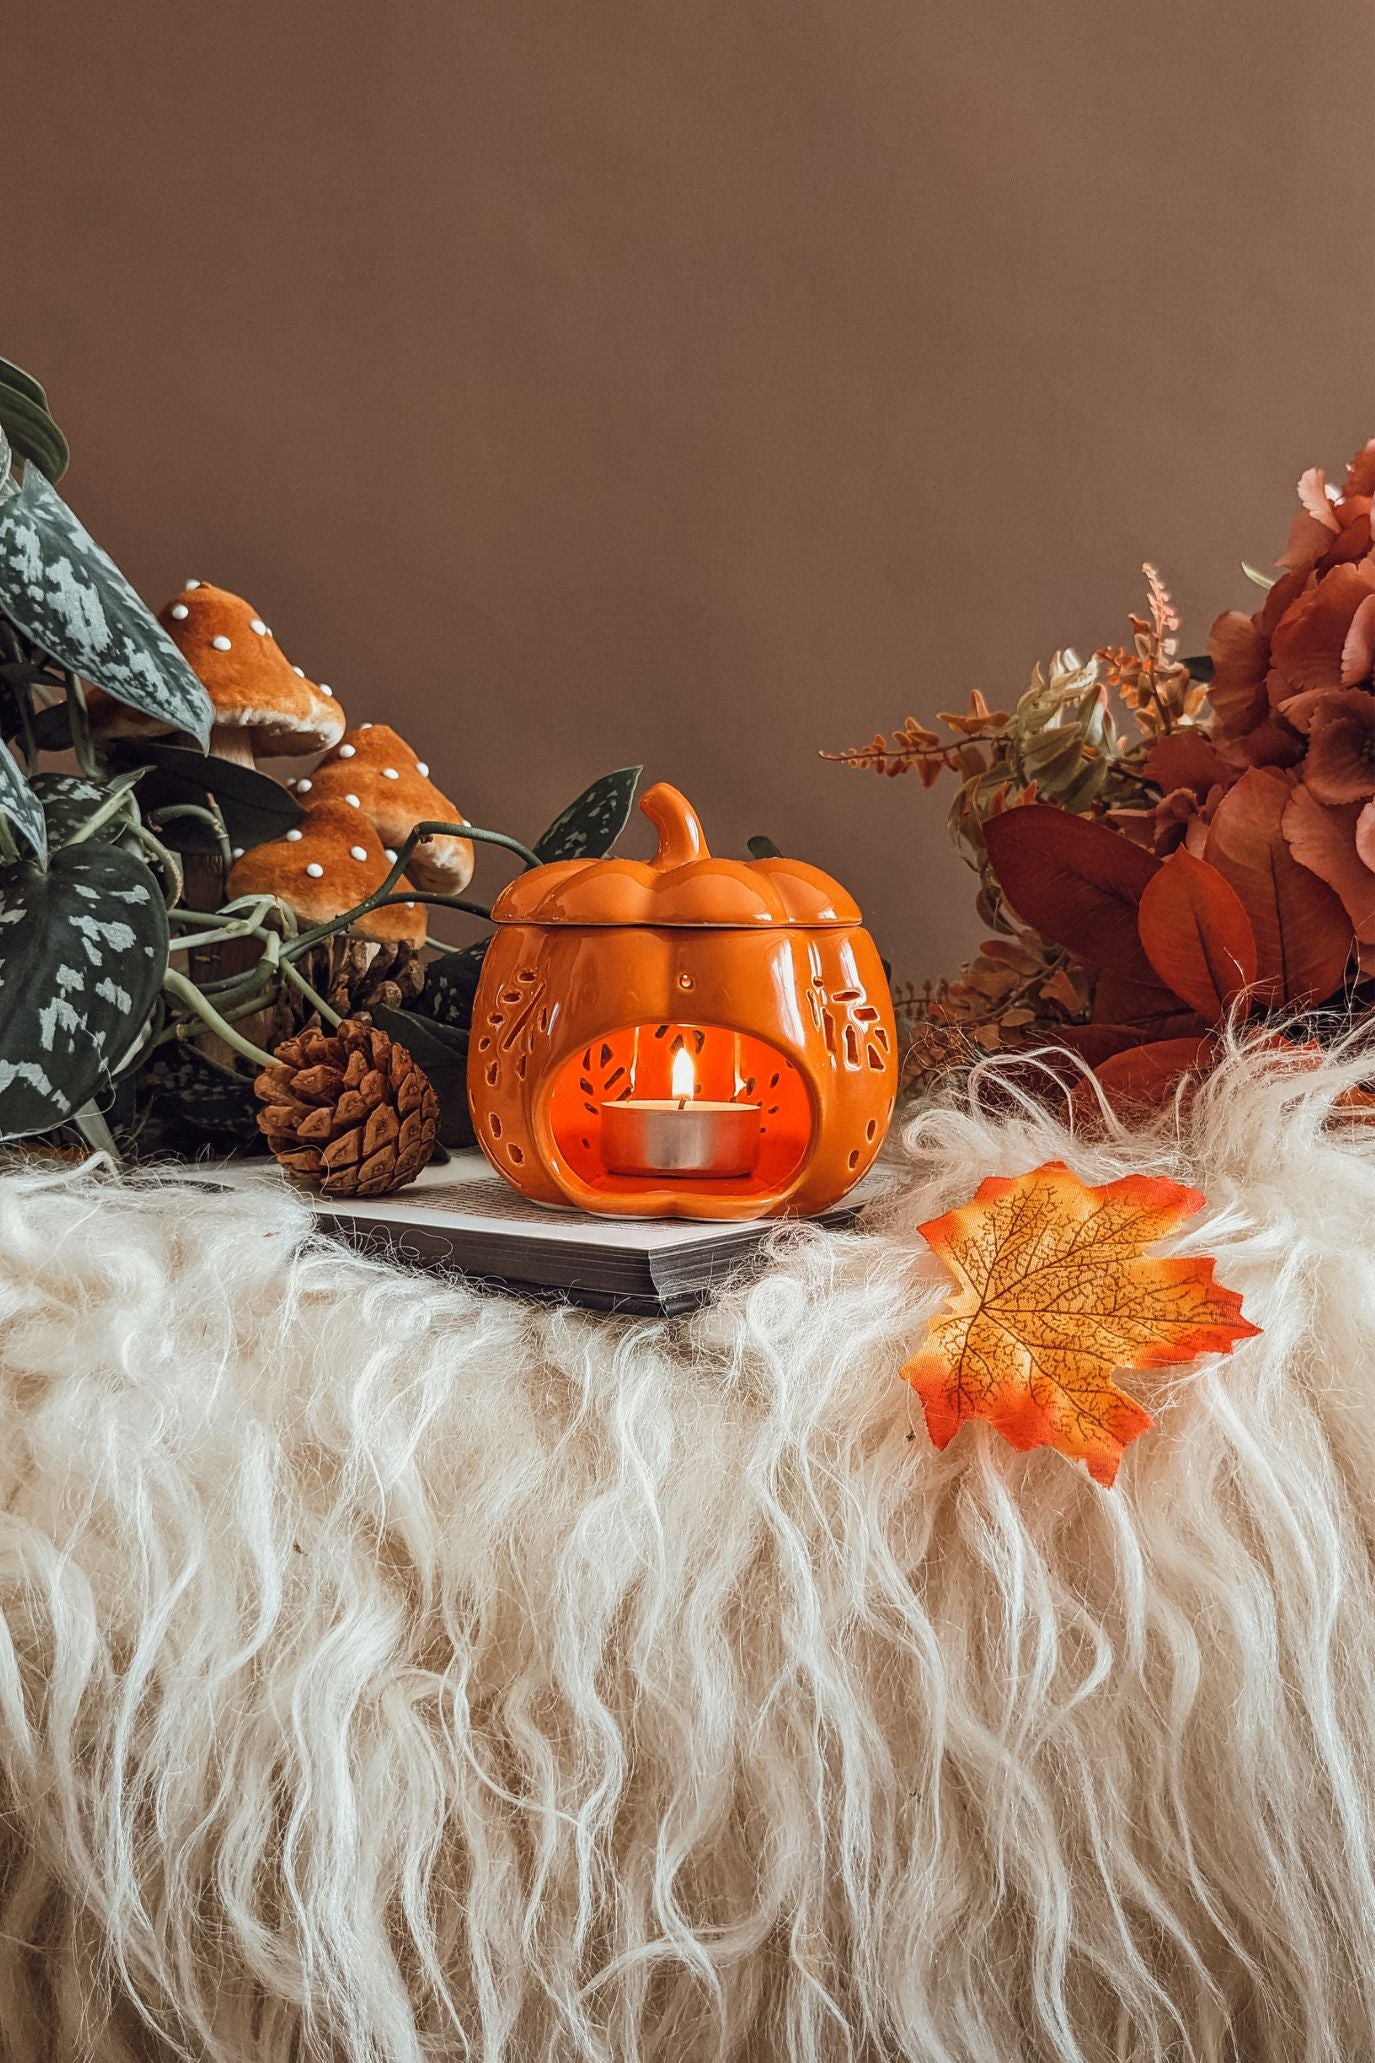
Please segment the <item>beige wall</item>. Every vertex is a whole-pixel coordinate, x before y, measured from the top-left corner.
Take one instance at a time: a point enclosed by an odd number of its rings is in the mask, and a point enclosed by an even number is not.
[[[1367,0],[383,0],[69,0],[9,14],[2,52],[9,122],[0,252],[4,351],[42,376],[76,450],[67,493],[155,604],[190,573],[248,593],[306,669],[334,683],[355,716],[394,717],[476,820],[531,833],[588,776],[634,756],[688,789],[725,847],[761,830],[847,879],[902,970],[950,966],[974,935],[965,875],[945,844],[942,797],[821,766],[815,752],[966,697],[1015,695],[1038,653],[1117,637],[1149,553],[1176,582],[1194,647],[1215,611],[1244,597],[1238,561],[1274,555],[1302,465],[1338,461],[1375,427],[1372,368],[1374,14]]]

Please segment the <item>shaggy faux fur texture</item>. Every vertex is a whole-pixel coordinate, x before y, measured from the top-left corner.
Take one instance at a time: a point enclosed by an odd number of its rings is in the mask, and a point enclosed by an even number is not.
[[[1362,2063],[1375,2039],[1375,1126],[1325,1125],[1334,1095],[1370,1065],[1351,1057],[1304,1076],[1237,1058],[1152,1135],[1079,1142],[1030,1108],[933,1112],[910,1129],[911,1186],[885,1230],[783,1233],[772,1272],[690,1323],[625,1322],[525,1306],[356,1259],[312,1237],[303,1207],[81,1173],[12,1173],[0,1181],[0,1755],[0,2053],[15,2063],[185,2055],[226,2063],[349,2063],[921,2059],[921,2063]],[[1212,1207],[1189,1231],[1266,1331],[1227,1360],[1129,1384],[1159,1415],[1107,1494],[1054,1454],[1017,1455],[979,1426],[935,1454],[897,1369],[945,1287],[913,1228],[995,1171],[1014,1173],[1060,1154],[1088,1180],[1158,1169],[1203,1187]]]

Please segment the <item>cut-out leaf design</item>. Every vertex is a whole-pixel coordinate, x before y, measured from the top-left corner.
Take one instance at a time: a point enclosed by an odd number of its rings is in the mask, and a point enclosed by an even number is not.
[[[0,507],[0,608],[31,642],[77,676],[99,685],[120,702],[171,724],[207,745],[213,712],[208,695],[173,643],[107,555],[94,542],[36,464],[28,466],[21,493]]]
[[[202,755],[189,748],[155,740],[120,741],[112,752],[112,763],[120,766],[145,765],[153,770],[141,791],[149,811],[180,801],[204,805],[207,795],[213,795],[220,806],[232,843],[245,849],[279,838],[301,821],[304,811],[294,795],[269,775],[212,754]]]
[[[545,863],[587,857],[605,857],[629,821],[642,766],[632,766],[612,772],[595,781],[561,812],[532,848],[538,858]]]
[[[167,961],[168,929],[165,905],[152,875],[141,859],[114,846],[93,840],[55,850],[46,871],[28,861],[0,867],[0,1140],[31,1136],[64,1121],[99,1090],[133,1045],[160,988]]]
[[[37,467],[53,484],[65,473],[70,455],[66,439],[51,414],[44,389],[39,382],[21,368],[0,357],[0,422],[18,458]]]
[[[467,1098],[467,1064],[468,1042],[466,1033],[439,1022],[432,1022],[408,1010],[379,1006],[368,1011],[372,1021],[394,1041],[403,1046],[428,1077],[440,1101],[439,1138],[448,1147],[462,1147],[475,1145]]]
[[[1170,857],[1145,887],[1139,909],[1139,932],[1144,949],[1159,978],[1208,1022],[1218,1022],[1256,980],[1257,944],[1248,915],[1237,893],[1217,869],[1182,848]]]

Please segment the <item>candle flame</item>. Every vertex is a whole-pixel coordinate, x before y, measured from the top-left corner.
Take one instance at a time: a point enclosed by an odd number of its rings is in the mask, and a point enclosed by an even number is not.
[[[671,1067],[671,1093],[674,1098],[684,1102],[695,1095],[695,1070],[692,1056],[685,1046],[679,1048],[673,1057]]]

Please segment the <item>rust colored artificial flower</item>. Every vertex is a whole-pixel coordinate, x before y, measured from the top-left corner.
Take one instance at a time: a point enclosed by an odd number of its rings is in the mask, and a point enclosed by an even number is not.
[[[1281,711],[1292,697],[1308,691],[1337,688],[1347,683],[1343,676],[1355,667],[1361,647],[1366,643],[1370,612],[1367,605],[1375,601],[1375,558],[1374,554],[1357,565],[1345,564],[1335,567],[1294,600],[1277,623],[1271,641],[1268,693],[1271,704]]]
[[[1254,615],[1228,610],[1216,620],[1209,640],[1215,675],[1210,690],[1217,746],[1233,765],[1297,766],[1304,751],[1287,707],[1297,695],[1370,681],[1375,663],[1375,554],[1371,540],[1371,501],[1375,486],[1375,443],[1373,439],[1354,456],[1337,499],[1328,494],[1322,472],[1313,468],[1299,482],[1300,507],[1277,578]]]
[[[1210,698],[1215,717],[1214,744],[1231,766],[1291,770],[1292,789],[1283,814],[1283,835],[1293,858],[1335,891],[1348,915],[1364,962],[1375,943],[1375,859],[1357,848],[1356,829],[1375,800],[1375,553],[1371,539],[1371,509],[1375,488],[1375,439],[1355,454],[1336,495],[1316,468],[1299,481],[1299,506],[1277,580],[1254,616],[1228,611],[1214,625],[1209,645],[1215,668]]]
[[[1295,516],[1286,550],[1278,564],[1303,576],[1363,558],[1372,548],[1371,515],[1372,497],[1375,493],[1375,440],[1371,440],[1354,455],[1337,498],[1330,496],[1322,469],[1312,467],[1299,481],[1300,511]]]
[[[1337,689],[1316,695],[1307,722],[1309,744],[1302,771],[1303,784],[1320,803],[1369,803],[1375,795],[1375,694],[1360,688]]]

